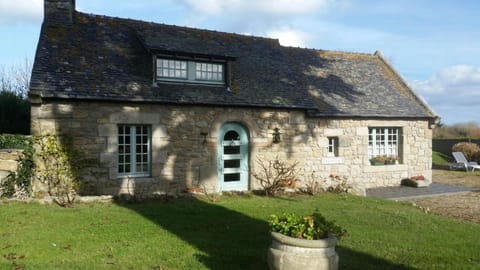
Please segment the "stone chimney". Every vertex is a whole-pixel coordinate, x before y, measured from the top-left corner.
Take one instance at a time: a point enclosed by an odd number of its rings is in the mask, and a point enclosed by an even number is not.
[[[75,0],[44,0],[44,23],[49,24],[64,25],[68,25],[72,23],[72,17],[75,10]]]

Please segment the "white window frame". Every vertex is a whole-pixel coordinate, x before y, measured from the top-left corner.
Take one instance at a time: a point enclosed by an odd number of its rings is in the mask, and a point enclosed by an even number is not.
[[[224,80],[224,68],[223,64],[215,63],[199,62],[195,62],[195,80],[201,81],[216,82],[223,82]]]
[[[173,59],[161,57],[156,57],[156,81],[185,82],[203,84],[212,84],[225,85],[225,63],[218,62],[198,61],[178,59]]]
[[[401,152],[401,146],[402,142],[401,139],[402,129],[399,127],[370,127],[369,130],[368,151],[368,155],[369,159],[378,156],[383,156],[394,157],[398,160],[400,160]]]
[[[180,80],[184,80],[188,79],[188,73],[187,64],[188,62],[184,60],[180,60],[160,58],[158,59],[157,60],[157,78],[163,78]]]
[[[136,125],[120,124],[118,127],[118,132],[117,136],[118,140],[118,158],[117,171],[119,177],[125,177],[129,176],[134,177],[149,177],[151,174],[151,127],[148,125]],[[138,166],[145,167],[146,169],[137,170]],[[141,133],[137,134],[137,128],[141,128]],[[129,130],[129,134],[128,134],[122,130]],[[140,143],[136,143],[138,139],[140,139]],[[146,161],[142,158],[147,157]],[[142,132],[146,129],[146,133]],[[140,151],[138,151],[138,147],[140,147]],[[142,160],[137,160],[138,157]],[[146,142],[144,140],[146,135]],[[126,160],[128,155],[128,161]],[[128,165],[128,172],[127,168]]]
[[[338,137],[328,137],[327,155],[329,157],[338,157],[338,153],[339,141]]]

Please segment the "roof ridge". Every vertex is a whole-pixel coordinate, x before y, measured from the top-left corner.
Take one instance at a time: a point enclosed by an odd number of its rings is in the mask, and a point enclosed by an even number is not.
[[[102,18],[110,20],[118,20],[127,22],[140,23],[158,26],[176,28],[182,28],[180,29],[199,31],[206,32],[232,35],[240,37],[247,38],[262,39],[267,41],[279,43],[279,39],[253,35],[241,34],[233,32],[221,31],[193,27],[162,23],[151,21],[147,21],[139,19],[119,17],[115,16],[103,15],[82,12],[80,11],[74,11],[79,14],[87,16],[92,17]]]
[[[289,46],[285,46],[281,45],[283,48],[292,49],[298,49],[312,51],[323,53],[339,54],[350,55],[370,56],[373,57],[375,54],[368,53],[362,52],[344,51],[340,50],[333,50],[323,49],[313,48]]]

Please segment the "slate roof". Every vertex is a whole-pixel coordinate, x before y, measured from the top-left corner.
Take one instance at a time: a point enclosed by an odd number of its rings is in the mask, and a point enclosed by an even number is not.
[[[63,26],[43,24],[37,49],[31,81],[31,95],[39,94],[44,100],[50,98],[183,104],[301,109],[308,111],[310,116],[422,118],[437,118],[435,114],[427,105],[378,54],[362,54],[306,49],[281,46],[277,40],[273,39],[160,24],[74,12],[72,24]],[[208,55],[228,59],[231,63],[231,87],[173,83],[154,83],[152,53],[167,52],[197,55]]]

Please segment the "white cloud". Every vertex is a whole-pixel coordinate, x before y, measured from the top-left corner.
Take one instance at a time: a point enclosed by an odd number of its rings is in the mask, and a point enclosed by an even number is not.
[[[270,31],[265,34],[269,37],[279,39],[280,44],[284,46],[303,47],[305,47],[307,42],[310,38],[308,34],[309,33],[294,30],[286,28],[282,28],[284,29]]]
[[[439,95],[449,93],[453,90],[460,95],[476,95],[480,94],[480,67],[465,65],[456,65],[441,70],[431,76],[428,80],[420,81],[415,81],[414,84],[419,90],[427,94]]]
[[[0,24],[13,24],[25,22],[37,22],[42,19],[43,5],[43,0],[21,0],[17,1],[13,0],[0,0]]]
[[[261,1],[255,1],[256,4],[253,5],[253,8],[257,8],[266,13],[271,13],[281,15],[293,15],[310,14],[315,13],[319,11],[325,10],[331,5],[333,1],[329,0],[267,0]]]
[[[318,16],[318,14],[324,13],[345,0],[333,1],[335,0],[258,0],[254,1],[240,0],[206,0],[202,1],[194,0],[178,0],[190,14],[184,23],[190,26],[200,26],[210,28],[214,28],[222,31],[242,33],[246,32],[264,36],[265,35],[276,34],[285,44],[297,46],[305,44],[304,35],[296,30],[304,25],[302,20],[313,17]],[[295,31],[289,30],[290,29],[295,29]]]
[[[216,15],[226,13],[242,13],[247,12],[282,15],[289,15],[310,14],[315,13],[326,8],[334,2],[331,0],[259,0],[255,1],[235,0],[205,0],[201,1],[195,0],[183,0],[182,2],[192,9],[205,15]]]
[[[427,100],[440,115],[444,118],[446,123],[476,121],[480,121],[478,113],[480,105],[480,67],[468,65],[456,65],[441,70],[432,75],[428,80],[420,81],[414,81],[413,85]]]

